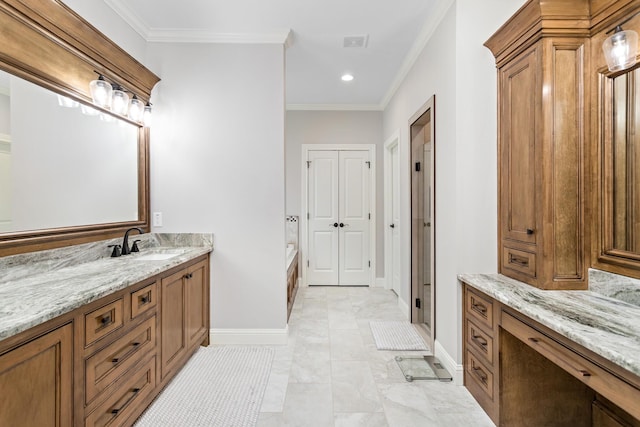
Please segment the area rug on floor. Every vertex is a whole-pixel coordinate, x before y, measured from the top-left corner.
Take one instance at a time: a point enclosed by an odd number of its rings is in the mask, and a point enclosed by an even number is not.
[[[427,346],[412,324],[404,321],[370,321],[370,327],[378,350],[397,350],[401,351],[420,350],[428,350]]]
[[[266,347],[209,347],[199,349],[178,374],[138,420],[134,427],[186,426],[193,427],[252,427],[256,425],[262,401],[267,384],[274,355],[274,349]]]

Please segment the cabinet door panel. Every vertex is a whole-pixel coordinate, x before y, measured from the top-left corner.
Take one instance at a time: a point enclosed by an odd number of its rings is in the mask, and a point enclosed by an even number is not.
[[[72,425],[73,401],[72,383],[73,377],[73,326],[68,324],[0,356],[0,426],[25,426],[52,427]]]
[[[536,167],[537,163],[536,142],[536,113],[539,108],[537,95],[538,75],[536,70],[537,58],[537,50],[533,50],[514,63],[500,70],[500,82],[502,94],[500,110],[501,123],[500,127],[501,141],[500,153],[501,157],[501,223],[503,239],[514,240],[529,243],[536,243]]]
[[[186,349],[185,324],[185,270],[162,280],[161,329],[162,333],[161,340],[161,354],[162,378],[164,378],[171,370],[180,357]]]
[[[187,300],[186,321],[187,328],[186,332],[189,347],[197,343],[202,340],[207,331],[208,326],[206,320],[208,315],[207,310],[208,306],[207,301],[207,285],[206,264],[202,262],[190,268],[186,285],[186,296]]]

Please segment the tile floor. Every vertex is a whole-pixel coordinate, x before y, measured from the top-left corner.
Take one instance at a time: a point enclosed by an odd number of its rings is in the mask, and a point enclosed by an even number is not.
[[[258,427],[280,427],[284,426],[307,427],[334,427],[490,426],[495,426],[464,387],[433,381],[406,382],[394,359],[397,354],[428,354],[424,352],[377,351],[369,326],[369,320],[403,320],[403,316],[397,305],[397,298],[392,291],[372,288],[300,287],[290,319],[288,345],[276,347],[276,354],[261,409]]]

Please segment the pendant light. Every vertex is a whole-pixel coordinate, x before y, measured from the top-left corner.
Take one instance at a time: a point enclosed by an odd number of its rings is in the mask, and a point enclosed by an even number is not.
[[[112,98],[111,109],[114,113],[121,115],[126,115],[128,110],[129,102],[129,97],[119,84],[113,84]]]
[[[92,98],[94,104],[100,107],[105,108],[110,108],[112,100],[112,85],[104,79],[104,75],[100,74],[99,75],[98,79],[90,82],[90,91]]]
[[[151,103],[148,102],[144,108],[143,119],[143,123],[145,127],[149,127],[151,126],[152,116],[152,112]]]
[[[609,70],[613,72],[620,71],[631,67],[636,63],[636,59],[638,44],[638,35],[635,31],[622,29],[621,25],[617,25],[614,30],[614,34],[607,38],[603,44],[603,49]]]
[[[142,101],[138,99],[136,95],[134,94],[129,104],[128,116],[132,121],[138,122],[142,121],[145,109],[145,105]]]

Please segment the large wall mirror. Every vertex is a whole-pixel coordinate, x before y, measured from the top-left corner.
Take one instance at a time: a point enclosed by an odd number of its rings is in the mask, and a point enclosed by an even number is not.
[[[98,73],[126,88],[144,102],[149,100],[152,88],[160,79],[84,20],[59,0],[0,0],[0,132],[0,256],[99,240],[121,236],[126,229],[134,225],[149,230],[149,129],[126,118],[93,106],[89,91],[89,82],[97,78]]]
[[[138,126],[46,89],[0,70],[0,214],[0,233],[10,233],[107,223],[138,221]]]

